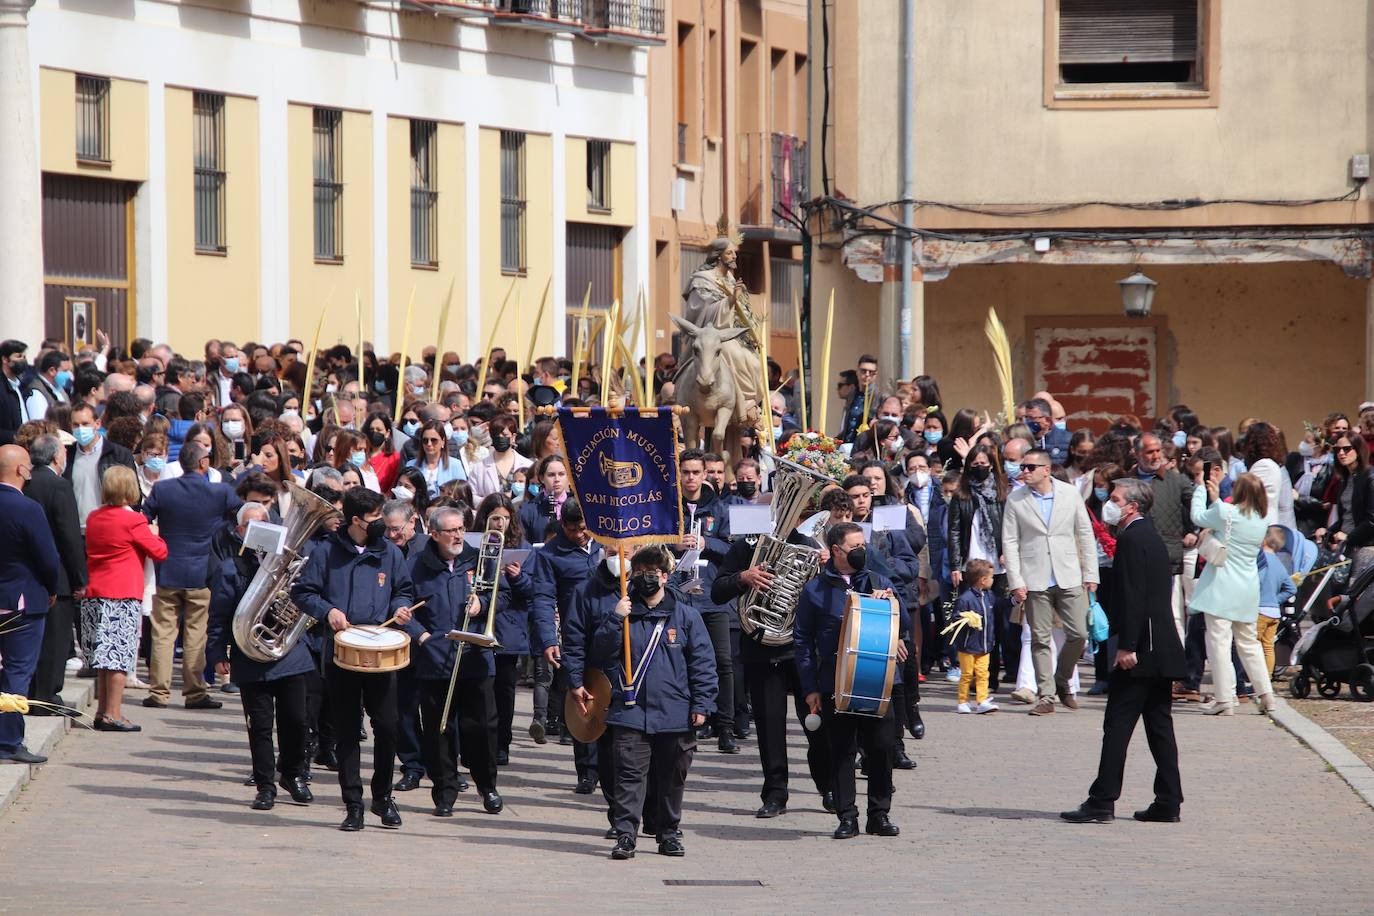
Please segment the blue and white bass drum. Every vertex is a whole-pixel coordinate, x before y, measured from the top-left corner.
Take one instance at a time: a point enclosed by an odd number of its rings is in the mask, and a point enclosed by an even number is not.
[[[849,592],[838,645],[835,681],[836,685],[835,708],[837,712],[881,718],[886,715],[889,708],[897,665],[900,613],[897,599]]]

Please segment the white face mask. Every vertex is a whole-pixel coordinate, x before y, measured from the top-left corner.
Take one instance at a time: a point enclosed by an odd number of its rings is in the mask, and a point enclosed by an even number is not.
[[[1304,440],[1299,443],[1298,450],[1300,455],[1305,458],[1309,458],[1313,456],[1315,452],[1315,448],[1312,442]]]
[[[1108,501],[1102,505],[1102,520],[1106,525],[1113,526],[1119,525],[1122,518],[1122,510],[1120,506],[1113,501]]]
[[[930,474],[926,471],[916,471],[912,478],[917,488],[923,489],[929,485],[930,481]]]
[[[236,441],[242,439],[244,431],[244,423],[241,421],[225,421],[222,425],[222,430],[225,436],[231,440]]]
[[[888,421],[898,425],[901,423],[902,417],[898,415],[880,415],[879,419]]]
[[[410,500],[414,498],[415,492],[406,487],[398,485],[393,488],[392,492],[393,498],[401,500]]]

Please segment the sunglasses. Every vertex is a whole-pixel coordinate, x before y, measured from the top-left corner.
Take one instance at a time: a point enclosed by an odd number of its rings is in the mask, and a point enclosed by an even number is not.
[[[1356,451],[1356,447],[1352,445],[1340,446],[1339,445],[1334,448],[1334,452],[1341,453],[1352,452]]]
[[[1048,464],[1040,463],[1022,463],[1022,469],[1024,473],[1039,468],[1045,468],[1050,466]]]

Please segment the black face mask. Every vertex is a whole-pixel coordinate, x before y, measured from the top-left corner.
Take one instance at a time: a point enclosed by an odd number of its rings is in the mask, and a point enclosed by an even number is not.
[[[386,528],[384,519],[377,519],[367,524],[366,531],[366,543],[371,544],[376,544],[381,542],[385,536]]]
[[[631,587],[636,598],[647,599],[653,597],[662,589],[662,585],[656,573],[642,573],[634,576],[631,581]]]
[[[846,555],[847,563],[857,572],[865,568],[867,557],[867,551],[865,546],[860,546],[849,551]]]
[[[498,452],[504,452],[509,450],[511,446],[511,440],[509,436],[503,435],[497,435],[492,437],[492,448]]]
[[[976,482],[981,483],[987,480],[991,472],[991,468],[984,466],[969,466],[968,471],[970,478]]]
[[[752,481],[741,481],[736,483],[736,491],[739,496],[747,499],[752,498],[757,494],[758,484]]]
[[[369,442],[374,449],[379,448],[383,445],[387,438],[387,433],[377,430],[370,430],[368,433]]]

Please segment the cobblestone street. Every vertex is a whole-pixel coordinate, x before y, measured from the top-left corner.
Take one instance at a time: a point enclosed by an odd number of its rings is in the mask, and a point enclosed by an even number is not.
[[[432,913],[473,907],[508,913],[556,905],[571,912],[635,909],[758,912],[968,907],[1013,899],[1019,912],[1192,912],[1227,913],[1355,911],[1370,882],[1351,852],[1374,847],[1374,813],[1314,754],[1262,716],[1211,719],[1185,707],[1176,712],[1186,798],[1181,825],[1138,825],[1128,815],[1148,802],[1152,769],[1142,735],[1137,733],[1117,823],[1077,828],[1060,822],[1056,813],[1081,801],[1095,770],[1102,701],[1086,697],[1081,710],[1035,719],[1007,704],[994,716],[955,716],[949,687],[933,678],[924,694],[928,739],[907,743],[920,768],[898,774],[894,819],[904,831],[898,839],[830,840],[834,821],[799,784],[801,735],[795,728],[792,808],[775,821],[753,819],[759,780],[753,740],[737,758],[702,749],[692,767],[684,824],[688,856],[679,860],[660,858],[647,841],[631,863],[608,861],[600,796],[575,796],[570,748],[533,745],[524,734],[530,693],[522,689],[512,764],[500,777],[507,808],[500,817],[484,815],[473,792],[463,795],[453,820],[430,817],[428,786],[398,797],[405,824],[400,831],[383,831],[371,815],[361,835],[336,831],[342,811],[332,773],[316,774],[317,803],[305,808],[282,802],[268,814],[249,811],[247,742],[234,698],[219,712],[130,709],[146,731],[128,736],[82,731],[68,738],[0,822],[0,856],[6,864],[0,910],[17,913],[192,909],[198,912],[338,912],[385,907]]]

